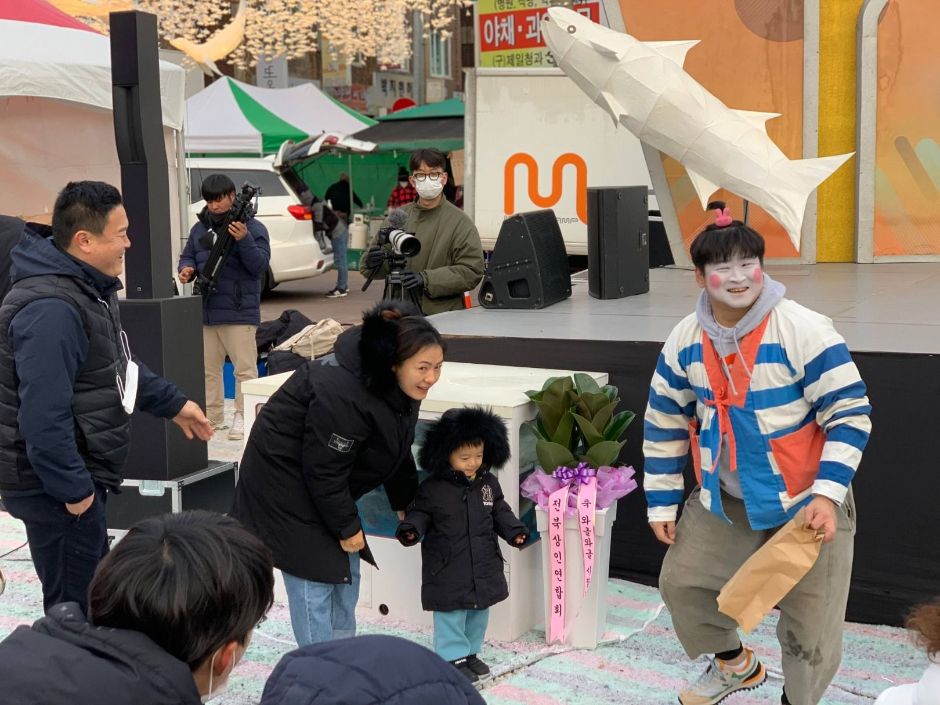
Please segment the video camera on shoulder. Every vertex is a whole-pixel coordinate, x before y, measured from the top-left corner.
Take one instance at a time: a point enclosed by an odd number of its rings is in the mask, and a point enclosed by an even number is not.
[[[257,209],[257,203],[253,201],[263,193],[260,187],[253,185],[246,181],[242,186],[241,191],[237,192],[230,212],[229,223],[234,222],[240,222],[245,223],[256,215]]]
[[[195,280],[193,292],[197,295],[201,295],[205,298],[216,291],[218,283],[218,277],[224,265],[234,246],[235,240],[228,231],[229,225],[234,222],[247,223],[256,214],[257,206],[252,202],[261,192],[260,187],[245,182],[239,192],[237,192],[231,208],[223,224],[218,230],[208,258],[205,264]]]

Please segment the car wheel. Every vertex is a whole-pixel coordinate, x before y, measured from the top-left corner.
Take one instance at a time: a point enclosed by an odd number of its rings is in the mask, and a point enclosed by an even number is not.
[[[269,268],[261,275],[261,295],[264,296],[270,293],[279,284],[273,279],[273,274]]]

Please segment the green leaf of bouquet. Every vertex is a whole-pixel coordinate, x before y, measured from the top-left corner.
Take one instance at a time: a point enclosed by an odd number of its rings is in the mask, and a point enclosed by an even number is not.
[[[609,441],[618,441],[626,429],[635,418],[635,413],[631,411],[624,411],[615,415],[604,431],[605,438]]]
[[[574,379],[575,387],[578,393],[582,395],[586,393],[597,393],[601,391],[599,386],[596,381],[591,375],[583,373],[576,373],[573,375]]]
[[[597,431],[591,421],[578,414],[572,414],[572,415],[585,439],[587,447],[589,448],[605,440],[602,434]]]
[[[557,467],[562,466],[574,467],[575,463],[575,458],[568,448],[554,442],[542,441],[536,441],[536,454],[540,465],[545,472],[551,474]]]
[[[603,434],[611,419],[614,410],[619,402],[619,400],[608,403],[597,412],[592,419],[592,424],[598,433]]]
[[[566,412],[562,416],[558,425],[554,433],[551,438],[545,440],[550,440],[567,448],[571,449],[572,434],[574,423],[574,419],[571,413]]]
[[[620,450],[624,444],[620,442],[610,441],[602,441],[589,449],[584,455],[583,459],[587,461],[592,467],[597,468],[604,466],[612,466],[618,457]]]

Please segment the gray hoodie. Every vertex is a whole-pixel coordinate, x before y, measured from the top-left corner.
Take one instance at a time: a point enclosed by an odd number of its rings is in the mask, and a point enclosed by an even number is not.
[[[725,357],[736,352],[740,361],[740,352],[739,341],[758,326],[779,302],[784,298],[786,291],[785,286],[764,273],[762,292],[734,328],[723,327],[716,321],[707,292],[703,289],[698,299],[696,309],[697,320],[711,340],[722,363],[724,373],[733,389],[730,371],[725,362]],[[721,489],[732,496],[743,499],[739,476],[730,470],[729,445],[723,441],[718,466]]]

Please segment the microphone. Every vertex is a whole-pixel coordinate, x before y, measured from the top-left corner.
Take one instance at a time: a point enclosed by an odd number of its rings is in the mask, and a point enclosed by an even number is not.
[[[387,219],[388,227],[392,229],[399,230],[403,228],[408,218],[408,214],[403,208],[396,208],[388,215]]]

